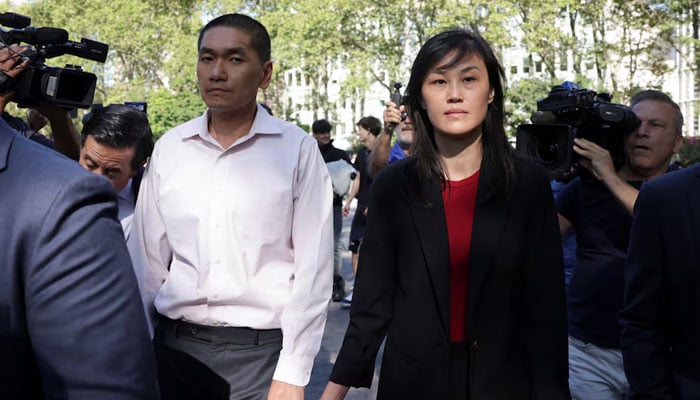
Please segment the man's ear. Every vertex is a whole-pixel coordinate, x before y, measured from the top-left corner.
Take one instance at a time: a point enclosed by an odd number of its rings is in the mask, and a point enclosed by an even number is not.
[[[269,86],[271,79],[273,69],[273,65],[271,60],[269,60],[262,64],[262,70],[263,76],[259,86],[261,89],[265,89]]]
[[[677,135],[676,137],[674,146],[673,151],[674,154],[677,154],[680,150],[683,144],[683,136],[681,135]]]
[[[131,170],[129,176],[130,179],[134,177],[139,171],[141,168],[145,167],[146,164],[148,160],[148,158],[144,160],[139,167]]]

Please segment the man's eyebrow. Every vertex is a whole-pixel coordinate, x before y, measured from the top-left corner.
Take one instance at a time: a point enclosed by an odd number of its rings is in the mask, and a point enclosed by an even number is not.
[[[248,53],[244,47],[234,47],[222,49],[214,49],[207,47],[203,47],[199,49],[199,54],[218,54],[229,55],[236,54],[245,56]]]

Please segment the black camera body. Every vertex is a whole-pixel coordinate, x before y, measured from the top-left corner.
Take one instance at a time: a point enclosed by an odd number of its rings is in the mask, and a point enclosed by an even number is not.
[[[83,71],[80,66],[68,65],[63,68],[49,66],[45,64],[46,59],[67,54],[73,55],[86,59],[105,63],[109,45],[83,38],[79,43],[68,40],[68,34],[64,29],[44,27],[40,28],[28,26],[31,18],[12,13],[0,13],[0,24],[14,28],[10,30],[0,29],[0,38],[5,45],[26,43],[33,46],[21,54],[29,62],[28,66],[15,80],[13,101],[22,106],[35,107],[43,103],[53,104],[66,108],[89,108],[92,104],[96,87],[97,78],[94,74]]]
[[[573,150],[573,138],[583,138],[591,141],[608,150],[617,169],[624,163],[624,137],[636,129],[641,122],[629,107],[620,104],[610,103],[611,96],[606,93],[599,94],[594,91],[580,88],[575,84],[566,81],[563,85],[553,87],[548,96],[537,102],[537,111],[530,117],[533,123],[520,125],[516,134],[516,152],[542,165],[549,173],[551,179],[578,173],[578,156]]]

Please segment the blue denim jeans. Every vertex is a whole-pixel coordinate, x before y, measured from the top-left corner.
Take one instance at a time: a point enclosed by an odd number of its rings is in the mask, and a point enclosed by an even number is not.
[[[630,389],[625,375],[622,355],[620,349],[610,349],[597,346],[569,336],[568,340],[569,356],[569,384],[572,400],[620,400],[629,398]]]

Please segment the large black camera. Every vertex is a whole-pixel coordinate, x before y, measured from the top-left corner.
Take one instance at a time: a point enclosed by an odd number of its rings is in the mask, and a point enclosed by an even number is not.
[[[517,130],[516,139],[516,151],[542,165],[548,172],[552,179],[578,172],[578,156],[573,150],[573,138],[585,138],[607,149],[610,153],[617,169],[624,163],[623,137],[635,130],[641,122],[630,108],[620,104],[610,103],[611,96],[606,93],[599,94],[594,91],[580,88],[574,83],[564,81],[564,84],[553,87],[547,97],[537,102],[537,111],[530,117],[533,123],[520,125]]]
[[[9,12],[0,14],[0,24],[14,29],[7,30],[0,27],[0,38],[4,46],[25,42],[33,46],[21,55],[29,60],[29,65],[15,80],[13,100],[22,106],[34,107],[42,103],[54,104],[66,108],[89,108],[93,100],[97,79],[94,74],[83,71],[80,66],[68,65],[64,68],[54,67],[45,65],[46,59],[67,54],[103,63],[107,60],[108,45],[83,38],[80,43],[68,40],[68,32],[58,28],[29,26],[32,20],[28,17]]]

